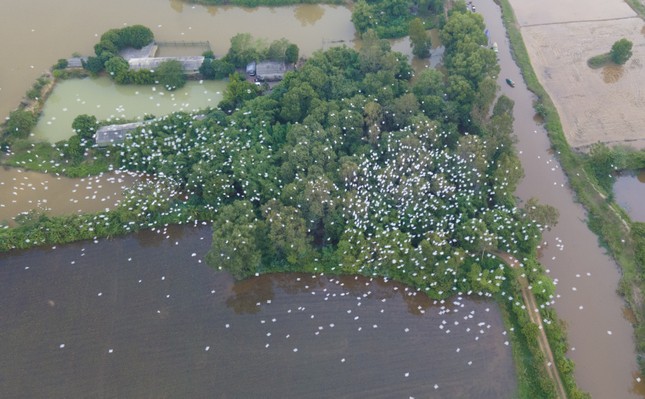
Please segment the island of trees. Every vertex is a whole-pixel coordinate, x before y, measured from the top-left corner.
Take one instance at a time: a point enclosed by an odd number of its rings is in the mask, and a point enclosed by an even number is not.
[[[283,82],[268,93],[226,68],[243,66],[257,49],[249,35],[237,35],[226,60],[220,61],[207,56],[201,73],[216,76],[229,72],[229,81],[220,108],[202,110],[199,116],[181,112],[157,119],[129,133],[124,142],[99,151],[90,144],[98,122],[90,115],[75,120],[76,137],[55,145],[16,140],[10,142],[12,153],[7,164],[70,174],[97,173],[122,168],[156,176],[154,180],[132,188],[118,208],[96,214],[53,217],[35,212],[20,218],[18,227],[0,229],[0,250],[113,236],[169,223],[212,222],[214,232],[208,263],[242,278],[265,272],[300,271],[378,276],[399,280],[434,298],[443,299],[460,293],[496,298],[507,313],[513,330],[523,397],[555,397],[555,390],[544,369],[544,359],[536,345],[537,327],[529,321],[520,299],[518,275],[527,276],[541,305],[557,361],[571,398],[586,396],[575,388],[572,363],[565,357],[566,341],[562,328],[549,305],[554,289],[535,257],[541,231],[557,222],[557,210],[530,201],[524,209],[517,209],[513,193],[523,172],[512,141],[512,101],[503,95],[496,100],[498,67],[493,49],[488,48],[482,17],[465,10],[465,6],[454,7],[442,24],[441,39],[446,49],[443,69],[426,69],[415,76],[404,55],[391,51],[389,43],[367,26],[360,52],[342,46],[314,53],[297,71],[287,73]],[[131,31],[117,30],[103,36],[89,65],[101,63],[108,73],[120,76],[112,64],[122,64],[113,51],[125,44],[139,45],[151,39],[143,28]],[[507,267],[500,256],[511,254],[522,261],[521,270]],[[295,50],[283,41],[274,47],[280,55],[292,57]]]

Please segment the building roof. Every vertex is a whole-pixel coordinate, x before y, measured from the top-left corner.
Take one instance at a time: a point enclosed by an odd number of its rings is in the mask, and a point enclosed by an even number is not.
[[[267,61],[257,63],[256,68],[256,73],[259,75],[280,74],[284,74],[287,69],[285,64],[280,62]]]
[[[134,122],[130,123],[104,126],[98,129],[95,134],[95,141],[97,146],[105,146],[123,142],[125,138],[126,133],[135,129],[143,125],[146,122]]]
[[[199,70],[204,60],[204,56],[187,56],[183,57],[164,57],[142,58],[131,58],[128,62],[131,70],[136,70],[145,69],[152,70],[156,69],[163,62],[171,60],[176,60],[180,62],[184,71],[187,72],[195,72]]]

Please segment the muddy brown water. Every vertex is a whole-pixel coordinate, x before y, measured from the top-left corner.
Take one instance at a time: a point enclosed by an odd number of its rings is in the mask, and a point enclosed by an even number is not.
[[[7,39],[0,41],[0,50],[3,60],[0,64],[0,119],[4,117],[17,106],[21,98],[39,76],[59,59],[69,57],[75,52],[86,55],[93,53],[93,46],[99,39],[100,35],[108,29],[121,27],[125,24],[142,24],[151,28],[158,41],[209,41],[215,55],[221,55],[228,50],[231,37],[238,33],[247,32],[257,37],[270,41],[284,37],[299,45],[301,55],[308,55],[318,49],[350,42],[355,38],[355,31],[350,19],[351,13],[347,6],[303,5],[290,7],[270,8],[209,7],[184,3],[180,1],[139,0],[135,1],[123,0],[110,1],[109,7],[99,0],[64,0],[54,3],[44,0],[0,2],[0,36]]]
[[[120,291],[126,292],[128,267],[116,262],[93,275],[90,266],[58,281],[58,274],[27,279],[8,264],[10,258],[3,256],[0,269],[12,271],[3,278],[3,293],[8,296],[1,320],[13,328],[6,341],[19,348],[9,350],[3,341],[3,353],[11,353],[4,361],[2,368],[13,372],[0,374],[0,383],[6,393],[45,392],[36,380],[41,374],[51,389],[71,395],[89,388],[107,396],[173,396],[174,387],[190,396],[192,389],[208,389],[185,381],[189,370],[207,386],[213,386],[208,378],[233,370],[245,372],[235,356],[227,354],[228,363],[214,363],[203,357],[206,345],[213,354],[219,340],[229,345],[234,341],[217,336],[214,344],[183,333],[199,319],[191,310],[214,307],[186,300],[172,311],[179,317],[165,323],[159,296],[168,295],[158,280],[156,288],[121,298]],[[547,244],[542,249],[542,261],[558,283],[556,309],[568,326],[571,359],[576,362],[576,377],[581,387],[597,398],[644,398],[645,387],[636,383],[636,366],[631,326],[622,315],[623,302],[615,293],[619,276],[617,265],[596,245],[597,239],[586,227],[584,210],[575,203],[542,128],[533,121],[532,96],[525,88],[518,70],[511,58],[497,7],[490,1],[475,0],[478,11],[484,15],[493,41],[497,41],[502,72],[498,80],[503,91],[515,101],[515,130],[526,176],[518,190],[521,199],[536,197],[560,210],[560,224],[545,236]],[[351,40],[355,37],[348,8],[316,5],[281,8],[244,9],[229,7],[203,7],[174,0],[161,4],[157,0],[115,1],[107,8],[96,0],[66,0],[54,3],[37,0],[30,2],[0,2],[0,34],[6,38],[19,36],[20,40],[0,41],[0,53],[12,55],[0,64],[0,115],[7,115],[38,76],[59,58],[78,52],[88,55],[101,33],[110,28],[137,23],[150,26],[159,40],[209,40],[216,55],[227,50],[230,36],[245,31],[270,40],[285,37],[297,43],[303,54]],[[63,312],[47,316],[34,310],[30,301],[38,301],[50,310],[61,311],[55,296],[65,296],[69,284],[75,296],[84,287],[93,290],[91,298],[109,298],[127,311],[100,305],[94,313],[91,303],[68,298]],[[41,270],[52,264],[51,270],[60,273],[70,268],[73,260],[55,261],[58,251],[35,250],[15,256],[24,256],[29,266],[21,263],[18,269]],[[187,274],[200,276],[176,286],[192,292],[201,284],[216,281],[211,272],[195,267]],[[160,279],[156,271],[170,269],[174,263],[150,256],[157,261],[140,270],[140,275]],[[115,259],[127,256],[129,238],[95,258]],[[202,335],[221,329],[222,318],[217,323],[206,321],[199,328]],[[117,354],[121,354],[141,384],[137,385],[123,367],[125,363],[113,363]],[[98,297],[100,281],[111,283],[112,294]],[[140,238],[133,239],[158,250],[169,241],[148,241]],[[260,385],[279,376],[266,377],[263,370],[249,371],[264,376],[251,381]],[[450,374],[453,379],[467,385],[468,375],[460,371]],[[229,397],[236,397],[243,388],[239,382],[233,382]],[[392,342],[389,338],[384,341],[372,341],[371,352]],[[508,76],[518,83],[514,89],[507,87],[503,81]],[[147,329],[148,325],[164,327],[163,335]],[[296,376],[303,364],[299,363],[288,371]],[[261,342],[260,338],[244,335],[244,341]],[[89,378],[89,383],[70,377],[77,374]],[[436,363],[431,357],[425,359],[426,369]],[[359,373],[356,369],[351,379],[360,384]],[[82,247],[74,247],[79,259],[83,256]],[[261,358],[266,368],[275,359]],[[62,344],[66,345],[62,352],[50,351]],[[75,348],[73,338],[86,340]],[[335,378],[349,380],[348,374],[341,373]],[[152,316],[145,314],[147,303],[152,309]],[[409,383],[416,373],[411,371],[405,382]],[[494,384],[500,377],[496,374],[488,381]],[[92,325],[79,325],[79,321],[99,323]],[[277,357],[284,358],[295,353],[287,352]],[[48,295],[38,295],[37,289],[46,291]],[[7,358],[19,367],[9,367]],[[178,367],[170,369],[168,363],[176,363]],[[239,352],[251,351],[240,345]],[[42,318],[49,324],[38,324]],[[6,197],[0,203],[8,204]]]
[[[645,222],[645,206],[643,206],[643,199],[645,199],[645,170],[642,170],[637,173],[628,174],[624,174],[617,177],[613,187],[616,202],[628,213],[632,220],[641,222]]]
[[[585,226],[586,215],[582,206],[577,203],[556,157],[550,150],[550,143],[543,127],[534,121],[535,112],[532,106],[535,97],[527,90],[519,70],[512,58],[506,33],[501,21],[499,8],[490,0],[474,0],[478,12],[483,15],[493,41],[498,42],[501,71],[498,81],[503,93],[514,100],[514,130],[518,140],[517,144],[525,174],[516,194],[525,201],[532,197],[538,198],[540,202],[558,208],[560,216],[558,225],[544,235],[546,245],[541,248],[541,261],[557,284],[554,307],[567,326],[569,341],[568,355],[576,364],[575,377],[580,387],[590,393],[593,398],[645,398],[645,383],[637,383],[638,374],[632,325],[623,315],[624,301],[616,294],[620,273],[616,264],[597,243],[597,237]],[[517,82],[515,88],[510,88],[504,81],[505,77]]]
[[[367,398],[514,398],[516,387],[511,350],[496,303],[456,297],[441,305],[400,285],[378,279],[297,274],[267,275],[236,283],[226,274],[207,267],[202,260],[210,244],[211,229],[204,227],[175,227],[97,242],[79,242],[54,249],[44,248],[0,254],[0,291],[2,334],[0,345],[0,397],[8,398],[67,397],[174,398]]]
[[[16,216],[36,209],[51,215],[65,215],[84,212],[97,212],[114,208],[123,199],[123,188],[132,186],[139,177],[123,172],[108,173],[98,176],[75,179],[29,171],[16,168],[0,167],[0,222],[12,224]]]

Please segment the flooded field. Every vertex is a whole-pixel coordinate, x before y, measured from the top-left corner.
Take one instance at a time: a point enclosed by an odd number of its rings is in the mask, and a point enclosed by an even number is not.
[[[616,202],[627,212],[632,220],[641,222],[645,222],[645,207],[643,204],[643,200],[645,197],[645,171],[641,171],[633,174],[625,174],[618,177],[614,183],[613,190]]]
[[[183,88],[170,92],[159,86],[117,85],[107,77],[76,79],[59,82],[45,104],[42,114],[34,131],[35,138],[52,142],[66,139],[75,134],[71,127],[74,118],[82,114],[95,115],[98,120],[133,119],[141,120],[144,115],[154,115],[158,117],[179,111],[190,112],[209,107],[216,107],[226,86],[225,81],[189,81]]]
[[[0,167],[0,223],[7,223],[11,224],[16,216],[34,209],[45,212],[50,215],[61,215],[85,212],[97,212],[112,208],[122,200],[123,188],[131,186],[138,178],[124,172],[116,172],[93,177],[75,179],[22,170],[17,168]]]
[[[3,17],[3,22],[0,26],[0,35],[5,38],[20,37],[20,40],[5,40],[0,43],[0,53],[5,61],[0,64],[0,119],[4,117],[17,106],[21,98],[39,76],[59,59],[69,57],[75,52],[85,55],[92,55],[94,46],[103,32],[129,24],[142,24],[151,28],[158,41],[209,41],[214,53],[219,57],[229,49],[231,37],[238,33],[247,32],[270,41],[284,37],[298,45],[301,55],[308,55],[319,49],[337,45],[350,44],[355,37],[355,31],[350,19],[351,11],[345,6],[311,5],[274,8],[209,7],[190,4],[175,0],[163,2],[156,0],[114,0],[106,9],[104,2],[97,0],[64,0],[54,3],[43,0],[36,0],[28,2],[0,2],[0,13]]]
[[[210,244],[211,229],[185,227],[138,234],[97,243],[82,242],[54,249],[46,248],[0,255],[0,293],[3,339],[0,343],[0,396],[15,398],[54,397],[112,397],[325,398],[334,397],[357,398],[429,397],[436,398],[514,398],[516,387],[508,333],[504,331],[496,304],[457,297],[445,303],[435,303],[405,287],[378,279],[291,274],[269,275],[234,283],[227,274],[210,269],[201,261]]]

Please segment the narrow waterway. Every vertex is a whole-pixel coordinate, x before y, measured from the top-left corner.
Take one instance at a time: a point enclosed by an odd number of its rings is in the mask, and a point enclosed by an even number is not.
[[[501,71],[498,81],[503,93],[514,100],[514,130],[518,139],[517,146],[525,173],[525,177],[518,188],[517,195],[524,201],[534,197],[544,204],[555,206],[560,212],[559,224],[546,234],[540,260],[557,284],[555,309],[566,324],[569,340],[569,356],[576,364],[575,376],[580,387],[590,393],[595,398],[645,398],[645,382],[637,383],[638,374],[632,324],[622,315],[625,304],[616,292],[620,275],[619,268],[598,244],[597,238],[585,225],[586,216],[583,207],[577,203],[557,159],[550,148],[550,143],[543,127],[534,121],[533,94],[528,91],[517,66],[512,58],[506,33],[502,24],[499,6],[489,0],[473,0],[478,12],[483,15],[493,41],[498,42]],[[505,77],[517,82],[515,88],[511,88],[504,82]]]
[[[515,397],[516,383],[511,351],[496,303],[457,297],[440,304],[401,285],[377,279],[296,274],[267,275],[234,283],[229,275],[209,268],[201,261],[210,244],[211,230],[205,227],[174,227],[112,239],[0,254],[0,316],[3,332],[0,348],[0,397],[13,399],[46,397],[189,398],[407,398],[412,397],[501,399]]]

